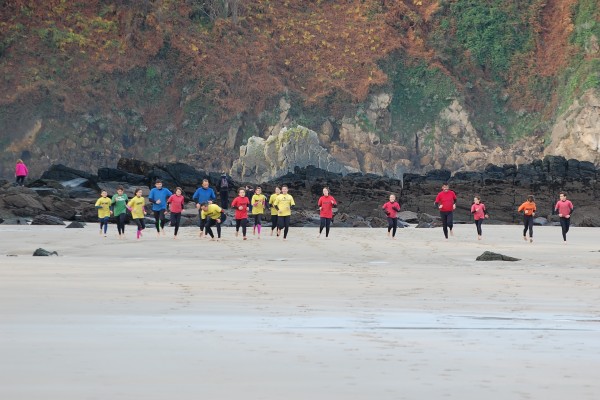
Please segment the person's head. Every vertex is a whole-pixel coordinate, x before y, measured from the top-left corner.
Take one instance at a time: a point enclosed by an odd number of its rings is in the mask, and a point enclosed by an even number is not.
[[[442,186],[442,190],[444,191],[448,191],[449,189],[449,185],[448,183],[444,183]]]
[[[559,194],[560,200],[565,201],[567,198],[567,196],[565,192],[560,192]]]
[[[389,197],[389,201],[393,203],[394,202],[396,201],[396,196],[393,194],[392,193]]]
[[[135,192],[135,196],[140,197],[141,197],[143,192],[141,188],[136,188],[134,194]]]
[[[177,187],[175,190],[176,195],[180,195],[178,196],[182,195],[182,191],[183,192],[181,187]]]
[[[257,194],[261,194],[262,190],[263,189],[259,186],[257,186],[255,190],[256,195]]]
[[[286,194],[288,193],[288,189],[287,185],[283,185],[281,188],[281,192],[282,194]]]
[[[479,196],[475,196],[474,198],[474,202],[475,204],[479,204],[481,200]]]
[[[163,184],[162,185],[162,181],[159,179],[158,178],[155,182],[155,186],[157,189],[161,189]]]
[[[121,186],[118,186],[116,189],[118,194],[121,195],[123,194],[124,190],[125,189]]]
[[[206,211],[208,207],[208,203],[206,202],[204,202],[200,204],[200,208],[205,211]]]
[[[102,190],[101,193],[101,197],[107,197],[108,194],[106,190]]]
[[[324,196],[329,196],[329,189],[328,187],[324,187],[322,190]]]
[[[202,187],[206,189],[207,187],[208,189],[209,183],[208,179],[203,179],[202,183]]]
[[[280,194],[281,192],[281,188],[278,186],[275,187],[275,192],[276,194]]]
[[[239,187],[238,192],[239,197],[245,197],[246,192],[244,188],[240,188]]]
[[[22,164],[23,162],[23,160],[21,159],[17,159],[16,163],[18,164]]]
[[[533,195],[529,195],[527,198],[527,201],[530,202],[534,202],[534,197]]]

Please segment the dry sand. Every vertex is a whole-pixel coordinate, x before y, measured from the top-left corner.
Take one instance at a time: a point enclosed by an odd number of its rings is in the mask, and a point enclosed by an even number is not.
[[[456,236],[446,243],[440,229],[400,229],[396,241],[388,240],[384,229],[333,229],[331,239],[316,239],[316,229],[292,228],[287,243],[270,236],[246,241],[233,237],[234,228],[224,228],[224,241],[198,240],[196,228],[182,229],[180,241],[173,241],[170,227],[166,238],[157,238],[151,228],[140,241],[135,240],[133,226],[128,227],[129,240],[117,241],[113,224],[107,238],[100,237],[94,224],[80,230],[61,227],[0,227],[0,399],[74,399],[484,399],[600,399],[600,229],[571,228],[569,245],[563,245],[558,227],[535,227],[536,243],[523,243],[520,226],[484,226],[484,241],[476,241],[474,225],[455,227]],[[475,258],[487,249],[523,259],[518,262],[475,262]],[[60,257],[31,257],[37,247],[58,251]]]

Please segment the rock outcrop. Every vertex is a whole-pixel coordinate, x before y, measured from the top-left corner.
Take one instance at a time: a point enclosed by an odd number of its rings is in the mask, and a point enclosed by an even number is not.
[[[600,95],[598,91],[590,89],[579,99],[574,102],[562,116],[558,118],[557,122],[552,130],[551,137],[551,141],[544,153],[548,155],[554,155],[559,154],[567,158],[577,159],[583,161],[589,161],[597,165],[600,165]]]
[[[345,174],[357,171],[339,162],[320,145],[317,133],[302,126],[292,128],[282,128],[280,132],[265,139],[254,136],[248,139],[248,143],[240,148],[240,158],[233,163],[231,174],[234,178],[240,180],[267,181],[281,176],[297,167],[305,167],[311,165],[333,172]]]

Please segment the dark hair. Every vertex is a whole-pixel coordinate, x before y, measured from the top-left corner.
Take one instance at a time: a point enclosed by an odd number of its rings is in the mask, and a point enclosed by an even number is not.
[[[120,186],[117,186],[116,190],[119,191],[120,190],[124,190],[123,186],[119,185]]]
[[[136,188],[134,192],[134,194],[136,194],[140,191],[143,191],[142,188]]]
[[[201,181],[204,182],[202,183],[207,182],[208,184],[209,180],[205,178]]]
[[[238,188],[237,192],[239,193],[240,191],[245,190],[243,191],[247,190],[243,187],[239,187],[241,188]]]
[[[534,196],[532,195],[530,195],[527,197],[527,201],[533,202],[534,200]]]
[[[179,190],[183,193],[183,191],[181,187],[176,187],[175,191],[176,193],[178,189]]]
[[[560,195],[564,195],[566,197],[567,196],[566,192],[562,191],[559,193],[559,197]]]
[[[449,183],[448,182],[444,182],[442,185],[442,188],[444,186],[448,186],[449,188]]]
[[[281,186],[281,188],[285,188],[283,187],[288,188],[288,186],[284,184],[284,185]]]
[[[208,202],[202,202],[201,204],[200,202],[200,207],[205,207],[205,206],[207,207],[208,206]]]
[[[161,183],[162,185],[162,180],[160,179],[156,179],[154,183],[157,184],[157,183]]]
[[[254,189],[257,190],[259,189],[262,190],[261,186],[258,186]]]
[[[476,195],[473,197],[481,201],[481,197],[478,195]]]

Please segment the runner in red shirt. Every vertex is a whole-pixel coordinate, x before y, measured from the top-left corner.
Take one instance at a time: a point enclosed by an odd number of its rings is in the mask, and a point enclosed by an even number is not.
[[[182,193],[182,189],[177,186],[175,194],[171,195],[167,200],[167,204],[169,208],[170,212],[171,222],[171,226],[175,226],[174,233],[174,239],[177,239],[177,236],[180,225],[181,218],[181,214],[185,203],[185,199]]]
[[[400,210],[400,203],[396,202],[396,198],[393,194],[389,196],[389,201],[385,203],[382,207],[387,216],[388,224],[388,238],[391,231],[391,238],[395,240],[395,236],[397,229],[397,222],[398,224],[397,214]]]
[[[323,187],[323,196],[320,197],[318,201],[318,205],[320,212],[320,224],[319,235],[316,237],[320,237],[324,227],[326,230],[326,237],[328,237],[330,229],[330,225],[332,221],[333,217],[333,208],[337,206],[336,200],[330,195],[328,187]]]
[[[434,204],[438,206],[438,210],[439,209],[443,227],[443,231],[446,239],[448,239],[448,231],[450,231],[450,235],[454,236],[453,235],[453,211],[455,210],[457,198],[455,192],[449,190],[449,186],[447,182],[442,185],[442,191],[437,194]]]
[[[566,236],[569,230],[570,226],[570,218],[574,209],[573,205],[571,201],[567,199],[566,193],[560,192],[559,196],[560,198],[555,206],[555,212],[557,212],[560,218],[560,221],[564,243],[568,242],[567,241]]]
[[[245,195],[245,190],[241,187],[238,191],[238,196],[233,201],[231,205],[235,210],[236,232],[235,236],[238,237],[239,233],[240,225],[242,228],[243,240],[247,240],[246,233],[247,226],[248,220],[248,208],[250,201]]]

